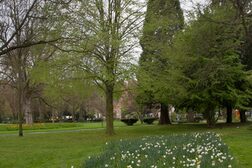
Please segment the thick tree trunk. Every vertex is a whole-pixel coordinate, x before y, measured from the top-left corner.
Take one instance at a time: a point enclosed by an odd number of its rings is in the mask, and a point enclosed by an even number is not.
[[[171,124],[170,118],[169,115],[168,105],[163,103],[161,103],[161,113],[159,123],[160,125]]]
[[[23,107],[25,115],[25,120],[26,124],[30,124],[29,125],[33,124],[33,117],[31,107],[31,98],[29,97],[27,98],[25,98],[24,101],[24,106]]]
[[[212,128],[213,127],[214,127],[216,122],[215,117],[215,113],[213,109],[207,109],[207,121],[208,127]]]
[[[115,133],[114,134],[113,118],[113,87],[111,87],[107,86],[106,89],[106,134],[110,135],[114,135]]]
[[[245,114],[246,110],[240,110],[240,122],[242,123],[246,123],[247,119],[246,120],[246,115]]]
[[[216,115],[215,110],[215,106],[212,104],[208,104],[206,107],[204,114],[204,117],[207,121],[208,128],[209,127],[211,128],[214,127],[216,123],[216,120],[215,113]]]
[[[191,110],[189,110],[188,113],[187,118],[189,122],[194,122],[194,112]]]
[[[232,123],[232,107],[229,103],[226,107],[227,111],[227,114],[226,123]]]

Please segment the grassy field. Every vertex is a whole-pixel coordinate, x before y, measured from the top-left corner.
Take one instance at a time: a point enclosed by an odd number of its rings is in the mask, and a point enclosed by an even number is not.
[[[126,126],[116,121],[116,135],[112,137],[109,137],[104,134],[104,129],[92,129],[95,128],[102,128],[101,123],[87,124],[83,126],[78,125],[84,123],[71,123],[62,125],[62,127],[48,124],[47,128],[41,129],[27,130],[25,136],[21,138],[15,135],[6,133],[10,132],[14,133],[14,130],[8,131],[5,129],[6,125],[0,125],[0,167],[32,168],[41,167],[45,168],[49,167],[56,168],[70,168],[71,166],[78,167],[82,164],[84,160],[91,156],[101,152],[106,142],[121,139],[126,139],[154,135],[163,135],[178,134],[188,132],[203,132],[208,131],[220,133],[224,142],[228,144],[231,152],[235,157],[239,163],[241,168],[248,168],[252,167],[252,161],[251,157],[252,153],[252,129],[251,125],[232,125],[228,126],[220,125],[213,129],[208,129],[205,125],[195,124],[186,124],[166,126],[161,126],[155,125],[151,126],[147,125]],[[57,131],[49,133],[52,130],[67,130],[67,132]],[[38,130],[48,131],[48,133],[37,133]],[[68,132],[72,129],[74,130],[81,129],[78,131]]]
[[[23,127],[24,131],[27,132],[39,132],[43,131],[43,132],[59,130],[72,130],[87,129],[100,128],[104,128],[105,126],[105,122],[78,122],[74,123],[36,123],[32,125],[28,125],[24,124]],[[12,133],[16,133],[18,129],[18,124],[0,124],[0,134],[3,133],[8,133],[6,134]],[[115,121],[114,123],[115,127],[118,127],[125,126],[125,124],[119,121]],[[139,125],[140,123],[136,124]]]

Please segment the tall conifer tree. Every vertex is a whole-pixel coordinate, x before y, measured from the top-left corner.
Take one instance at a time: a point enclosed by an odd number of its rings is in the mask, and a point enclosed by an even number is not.
[[[233,22],[238,26],[236,27],[242,27],[240,36],[237,36],[237,40],[242,39],[241,47],[240,48],[241,52],[239,51],[242,64],[246,66],[246,70],[251,70],[252,68],[252,53],[251,55],[252,37],[251,35],[252,31],[252,25],[251,18],[248,16],[251,15],[251,11],[252,1],[250,0],[212,0],[212,1],[211,5],[213,9],[224,8],[225,8],[229,5],[230,11],[234,12],[233,16],[236,16],[232,19],[233,18],[229,19],[234,21]],[[232,123],[232,115],[233,107],[232,102],[226,101],[225,100],[224,106],[226,106],[227,114],[227,118],[226,123]],[[240,109],[240,116],[241,122],[246,122],[245,109]],[[226,24],[226,25],[222,23],[224,29],[228,28],[230,25]]]
[[[167,49],[172,47],[173,39],[176,33],[182,29],[184,24],[183,12],[180,6],[179,0],[149,0],[148,2],[146,18],[144,23],[143,34],[140,42],[143,50],[139,63],[140,64],[139,83],[140,87],[144,90],[142,93],[149,98],[145,99],[148,101],[153,101],[151,102],[143,102],[146,103],[161,103],[161,109],[160,124],[171,124],[168,110],[168,99],[167,94],[164,94],[165,90],[162,84],[158,83],[163,80],[164,76],[167,78],[167,76],[162,73],[169,65],[169,61],[167,58]]]

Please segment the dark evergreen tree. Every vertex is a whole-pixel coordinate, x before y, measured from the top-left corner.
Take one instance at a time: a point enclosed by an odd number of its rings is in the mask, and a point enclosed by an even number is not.
[[[252,49],[251,51],[252,45],[252,26],[251,13],[252,1],[250,0],[212,0],[212,4],[211,4],[213,9],[218,9],[218,8],[226,10],[227,5],[233,13],[234,13],[233,18],[229,18],[236,27],[240,27],[240,33],[236,38],[241,42],[240,47],[238,50],[242,64],[245,65],[247,71],[248,71],[252,70]],[[227,114],[227,118],[226,123],[232,123],[232,113],[233,107],[232,102],[228,101],[225,101],[224,104],[226,106]],[[240,109],[240,116],[241,122],[246,122],[246,118],[245,114],[246,108],[245,110],[244,107]],[[221,23],[225,26],[224,28],[230,27],[229,23],[225,24]],[[251,87],[248,83],[243,81],[243,86],[244,84],[245,83],[248,85],[245,87]],[[239,84],[238,88],[241,89],[243,88],[241,86],[240,88],[241,82],[238,82]],[[252,99],[249,104],[252,105]]]
[[[148,2],[146,18],[144,23],[143,34],[140,42],[143,50],[139,63],[140,65],[140,70],[138,76],[139,83],[141,92],[139,99],[146,100],[141,103],[161,103],[161,109],[160,124],[170,124],[171,122],[169,117],[168,104],[169,99],[169,95],[172,91],[170,86],[171,86],[172,79],[169,75],[168,70],[171,66],[168,56],[167,58],[168,50],[172,48],[173,43],[173,39],[177,32],[183,28],[184,23],[183,12],[180,6],[179,0],[149,0]]]
[[[237,108],[246,107],[250,96],[250,90],[247,86],[249,85],[249,77],[239,59],[240,55],[239,51],[241,42],[240,35],[240,28],[236,19],[236,13],[232,3],[225,3],[225,6],[220,3],[216,3],[219,5],[211,5],[202,12],[199,12],[197,20],[192,21],[190,25],[181,35],[176,41],[177,55],[181,57],[180,62],[185,78],[189,81],[185,87],[188,92],[188,96],[184,104],[187,106],[197,108],[198,111],[204,112],[209,126],[213,126],[216,120],[215,113],[219,107],[227,107],[227,114],[228,112],[227,122],[232,122],[232,108]]]
[[[238,15],[239,15],[239,19],[242,25],[243,29],[243,38],[244,42],[242,45],[241,50],[242,50],[241,54],[241,58],[242,64],[244,64],[246,66],[246,70],[251,72],[252,68],[252,16],[251,6],[252,8],[252,1],[250,0],[235,0],[234,2],[234,6],[236,7]],[[240,110],[240,122],[243,123],[247,121],[245,113],[247,109],[243,109],[245,108],[241,109]],[[250,106],[252,106],[252,101],[250,98],[249,105]]]

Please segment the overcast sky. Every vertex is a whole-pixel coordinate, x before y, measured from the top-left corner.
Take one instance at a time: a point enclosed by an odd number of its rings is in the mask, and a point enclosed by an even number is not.
[[[199,4],[203,6],[209,3],[210,0],[180,0],[181,5],[181,9],[182,8],[184,12],[185,20],[189,19],[188,18],[188,13],[191,12],[196,8],[197,8],[198,3]]]
[[[204,5],[208,3],[210,1],[208,0],[180,0],[181,6],[184,10],[192,10],[195,6],[196,4],[200,4]]]

